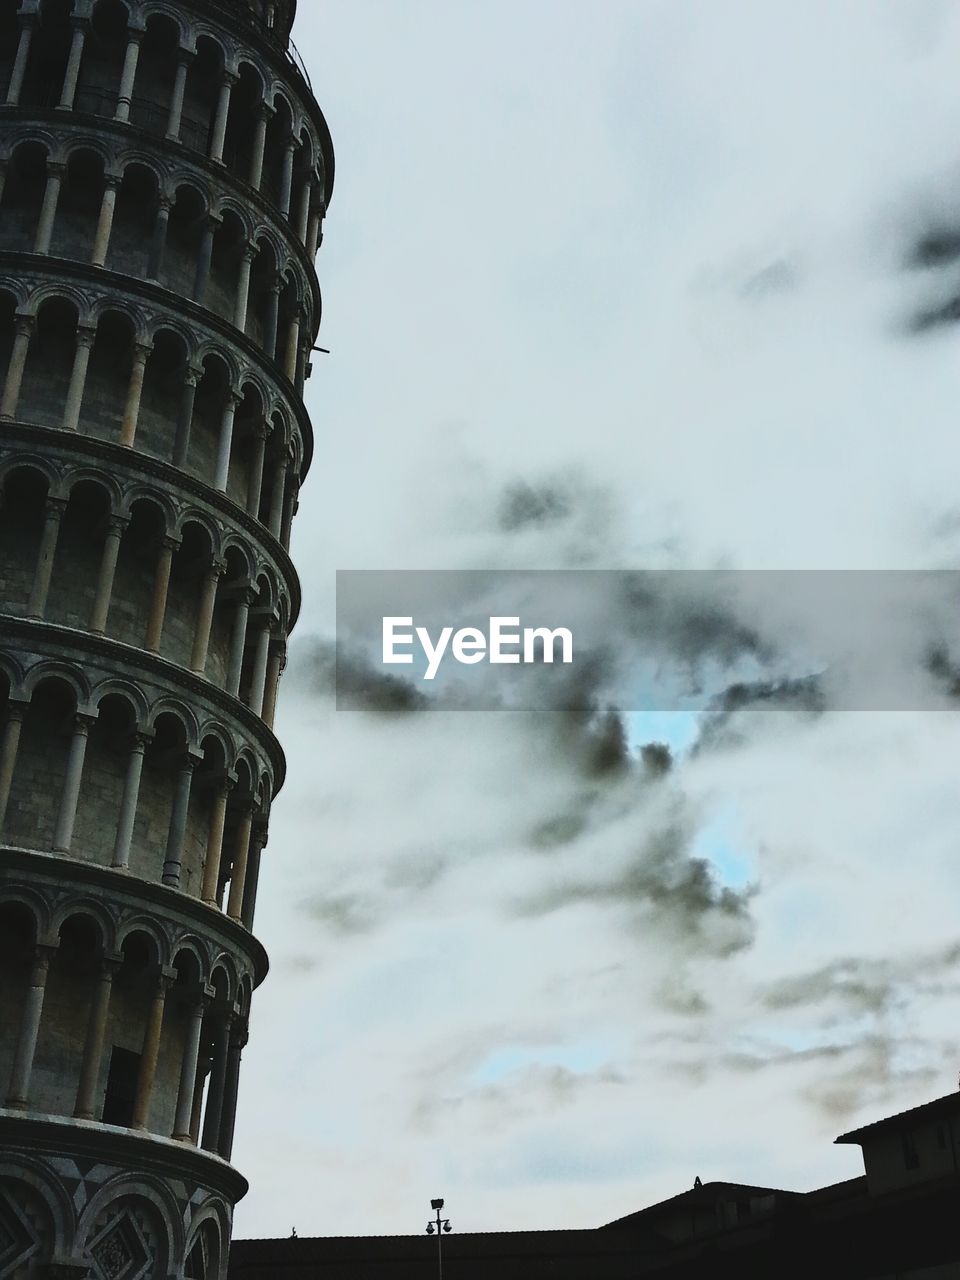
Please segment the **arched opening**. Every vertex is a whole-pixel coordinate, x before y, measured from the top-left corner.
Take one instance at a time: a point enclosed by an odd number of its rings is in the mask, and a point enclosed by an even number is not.
[[[190,665],[198,622],[198,607],[202,592],[213,561],[213,549],[210,534],[204,526],[191,520],[183,527],[181,542],[173,557],[163,638],[162,652],[165,657],[186,667]]]
[[[282,205],[284,193],[285,167],[289,162],[287,157],[292,139],[293,123],[290,108],[283,96],[278,94],[275,98],[273,104],[275,111],[268,124],[266,139],[263,179],[261,185],[261,192],[279,209]]]
[[[27,142],[17,147],[7,167],[7,175],[0,204],[4,249],[30,253],[34,245],[46,181],[47,151],[41,143]]]
[[[0,1087],[5,1091],[10,1078],[17,1041],[18,1030],[21,1024],[24,1000],[29,985],[31,970],[36,952],[37,926],[33,912],[23,903],[9,900],[0,903],[0,1023],[7,1031],[0,1039]]]
[[[225,363],[219,356],[211,354],[203,360],[203,373],[198,384],[195,400],[187,470],[210,483],[213,478],[224,409],[230,382],[229,373]]]
[[[9,365],[13,344],[15,328],[16,300],[12,294],[6,291],[0,291],[0,378],[5,378]]]
[[[4,50],[3,64],[0,70],[0,81],[4,102],[7,95],[13,70],[15,56],[21,34],[20,18],[18,12],[18,0],[5,0],[0,7],[0,49]]]
[[[137,69],[135,95],[132,100],[130,118],[131,122],[155,136],[163,137],[166,132],[177,66],[180,35],[176,24],[170,16],[154,14],[148,18],[144,37],[141,45]]]
[[[176,197],[171,209],[167,232],[167,246],[161,278],[166,287],[188,298],[193,296],[197,267],[207,212],[205,200],[197,189],[189,185],[181,185],[176,192]]]
[[[51,676],[40,682],[33,692],[24,718],[6,821],[6,838],[12,844],[32,849],[49,850],[53,844],[54,829],[65,777],[67,759],[73,735],[76,699],[73,687],[61,677]]]
[[[257,253],[252,266],[246,332],[269,356],[273,356],[276,343],[280,285],[276,253],[268,240],[264,238],[257,243]]]
[[[186,1280],[217,1280],[220,1274],[220,1234],[216,1223],[208,1219],[200,1227],[189,1249],[184,1275]]]
[[[238,279],[245,242],[245,232],[240,218],[231,210],[226,210],[214,236],[210,275],[204,303],[210,309],[229,322],[233,321],[237,297]]]
[[[18,408],[18,417],[25,421],[51,427],[59,427],[62,423],[67,392],[73,367],[77,333],[78,313],[74,303],[66,299],[53,297],[43,302],[38,311],[36,323],[31,337]]]
[[[64,184],[61,192],[55,225],[51,252],[59,256],[89,263],[92,253],[105,184],[104,163],[102,156],[88,148],[79,148],[70,155],[67,164]]]
[[[78,913],[67,918],[60,927],[58,947],[52,961],[46,983],[43,1012],[33,1066],[30,1095],[32,1109],[57,1115],[71,1115],[74,1108],[91,1001],[94,993],[103,946],[100,924],[90,914]]]
[[[125,170],[119,188],[109,247],[107,264],[109,268],[137,278],[147,278],[159,204],[158,176],[150,169],[140,164],[131,164]]]
[[[222,685],[226,683],[229,673],[231,653],[241,607],[246,608],[250,574],[248,564],[238,548],[234,546],[228,549],[224,557],[226,568],[219,581],[214,612],[207,671],[209,678]]]
[[[262,433],[265,426],[265,409],[259,390],[252,384],[248,383],[242,388],[243,396],[235,414],[227,492],[239,505],[246,507],[251,469],[257,449],[261,447]]]
[[[195,1093],[192,1133],[197,1145],[209,1150],[215,1150],[218,1141],[222,1112],[226,1058],[227,1025],[231,1010],[229,977],[221,966],[216,966],[210,980],[214,995],[205,1012],[202,1026],[201,1049]]]
[[[75,101],[74,110],[112,119],[116,110],[121,77],[128,39],[128,12],[121,0],[98,0],[93,11],[92,21],[86,39]]]
[[[51,110],[59,100],[72,38],[69,16],[72,9],[72,0],[44,0],[39,12],[39,19],[31,44],[30,53],[20,98],[21,106]]]
[[[200,36],[196,43],[196,56],[189,67],[186,83],[181,138],[184,144],[203,154],[208,154],[212,128],[218,101],[224,66],[224,56],[221,47],[208,36]]]
[[[118,821],[136,725],[136,711],[130,699],[121,693],[107,694],[100,702],[97,719],[90,727],[84,765],[83,785],[80,796],[74,836],[75,846],[85,859],[107,866],[112,864]]]
[[[294,156],[294,163],[289,216],[290,221],[298,237],[304,242],[306,237],[314,178],[314,162],[313,143],[308,130],[304,127],[301,131],[298,141],[298,146]]]
[[[172,456],[174,436],[183,394],[183,384],[187,361],[187,346],[180,334],[164,329],[155,333],[153,347],[147,362],[138,420],[137,445],[139,449],[156,457],[168,459]]]
[[[153,739],[146,748],[130,864],[131,871],[145,879],[160,883],[162,876],[165,851],[172,812],[178,770],[187,748],[186,728],[179,716],[171,712],[163,712],[156,720]]]
[[[150,617],[158,562],[166,529],[166,518],[161,505],[147,498],[140,498],[131,505],[130,518],[121,538],[115,578],[114,598],[110,609],[109,634],[116,639],[138,647],[144,644],[147,622]]]
[[[103,485],[93,480],[82,480],[73,486],[61,521],[57,552],[54,562],[45,614],[50,621],[81,629],[88,628],[96,594],[108,517],[111,513],[110,494]]]
[[[137,931],[128,935],[121,944],[122,961],[114,978],[104,1057],[106,1077],[101,1116],[102,1123],[127,1127],[132,1125],[147,1014],[155,987],[159,958],[156,942],[148,933]]]
[[[80,428],[89,434],[114,441],[118,439],[129,387],[133,362],[134,327],[129,317],[114,311],[102,313],[96,328],[96,335],[89,362]]]
[[[251,706],[262,701],[266,659],[267,655],[263,648],[269,644],[269,634],[275,611],[275,593],[266,575],[261,574],[255,584],[255,594],[250,607],[238,695],[246,705]],[[259,712],[259,704],[253,708]]]
[[[291,367],[291,344],[299,342],[299,322],[301,311],[298,283],[294,274],[291,270],[283,281],[279,302],[279,313],[277,343],[273,355],[277,364],[286,371]]]
[[[258,109],[262,100],[262,83],[259,75],[249,63],[240,65],[238,79],[232,88],[225,140],[223,159],[230,173],[242,181],[248,181],[258,118]]]
[[[226,910],[230,904],[231,888],[241,858],[245,865],[250,837],[251,817],[257,807],[257,787],[255,770],[245,756],[241,756],[235,765],[236,783],[231,793],[227,811],[217,899],[221,909]],[[238,893],[242,892],[243,885],[237,884]]]
[[[7,472],[3,480],[0,507],[0,576],[4,582],[3,601],[4,612],[16,615],[25,615],[28,609],[44,524],[44,509],[48,488],[47,477],[34,468],[22,467]]]
[[[282,414],[278,411],[273,416],[271,422],[272,430],[268,440],[257,516],[261,523],[269,528],[273,523],[278,531],[282,517],[283,494],[287,465],[287,430]]]

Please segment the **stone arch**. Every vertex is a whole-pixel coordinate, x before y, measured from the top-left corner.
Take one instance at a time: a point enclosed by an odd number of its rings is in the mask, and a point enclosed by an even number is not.
[[[51,925],[50,903],[41,891],[25,884],[0,883],[0,912],[9,907],[15,907],[22,911],[24,920],[29,926],[30,944],[32,946],[39,942],[52,940],[56,935]],[[0,933],[0,948],[4,939],[9,936],[9,929],[2,929]]]
[[[89,700],[89,690],[84,673],[74,665],[51,659],[38,662],[25,673],[23,691],[29,702],[25,710],[6,817],[5,837],[16,845],[47,851],[53,847],[58,822],[59,812],[75,730],[77,710],[85,708]]]
[[[116,1248],[126,1250],[134,1265],[139,1260],[142,1266],[152,1263],[150,1276],[165,1277],[181,1256],[184,1242],[182,1224],[176,1201],[171,1190],[161,1179],[145,1174],[123,1174],[109,1180],[91,1198],[81,1215],[77,1230],[79,1245],[84,1261],[93,1261],[112,1235],[117,1242]],[[138,1235],[140,1239],[139,1248],[147,1253],[141,1260],[136,1253]],[[133,1221],[137,1224],[135,1228],[127,1225]],[[125,1228],[129,1239],[123,1239]]]
[[[145,731],[149,712],[149,705],[147,697],[141,688],[131,680],[121,677],[112,677],[97,684],[91,692],[91,705],[99,710],[105,699],[112,698],[123,699],[128,705],[134,727],[141,732]]]
[[[137,278],[148,278],[150,271],[152,246],[164,174],[151,156],[134,153],[118,158],[118,170],[122,175],[118,190],[106,265],[112,270]]]
[[[0,203],[0,215],[5,249],[29,253],[33,249],[46,182],[51,145],[45,137],[22,137],[12,149],[6,172],[6,179]]]
[[[7,1224],[3,1235],[21,1244],[19,1254],[14,1256],[11,1265],[21,1264],[32,1272],[38,1267],[43,1268],[55,1257],[63,1256],[73,1238],[74,1211],[69,1197],[61,1183],[55,1180],[44,1165],[28,1156],[11,1154],[0,1159],[0,1224]]]
[[[46,524],[45,517],[48,499],[59,488],[59,475],[51,461],[26,455],[12,454],[0,463],[0,572],[5,583],[4,606],[6,613],[25,615],[29,611],[34,590],[40,550]]]
[[[186,1253],[185,1280],[219,1280],[223,1272],[226,1246],[230,1233],[230,1223],[228,1214],[220,1201],[209,1199],[191,1220]]]
[[[185,376],[190,362],[192,341],[182,326],[161,318],[151,336],[151,349],[146,365],[137,421],[137,448],[156,457],[167,459],[172,456],[176,428],[180,418]]]
[[[119,507],[119,487],[114,480],[96,467],[80,467],[65,475],[63,488],[68,500],[60,518],[57,552],[54,556],[44,616],[51,621],[81,629],[89,629],[93,623],[105,542],[111,519]]]
[[[187,145],[204,154],[208,153],[219,96],[219,89],[228,58],[228,50],[219,32],[206,23],[195,23],[193,27],[196,56],[191,62],[187,74],[181,131],[181,138]]]
[[[237,78],[232,87],[225,138],[223,160],[229,172],[239,180],[246,181],[250,172],[259,112],[263,102],[264,82],[262,74],[250,59],[241,57],[237,65]]]
[[[167,231],[166,250],[160,278],[164,285],[186,297],[193,297],[196,291],[197,273],[204,234],[209,222],[210,209],[209,192],[193,175],[177,175],[173,181],[173,198]]]
[[[173,552],[163,624],[161,650],[165,657],[184,666],[190,665],[198,623],[198,602],[215,560],[220,535],[217,526],[206,514],[191,507],[179,514],[173,529],[177,541]]]
[[[290,194],[286,189],[288,181],[292,182],[292,173],[295,112],[285,88],[274,83],[268,93],[268,103],[274,110],[267,127],[263,177],[261,192],[280,212],[284,213],[284,203],[289,204]],[[289,172],[284,171],[290,165]]]
[[[92,8],[90,25],[82,59],[74,101],[74,108],[77,112],[94,114],[101,117],[112,118],[117,108],[122,69],[128,43],[131,15],[128,6],[121,0],[97,0]]]
[[[220,219],[214,237],[209,279],[203,301],[204,305],[228,322],[232,322],[236,305],[238,281],[244,254],[248,241],[248,216],[245,211],[241,212],[233,200],[225,200],[218,211]]]
[[[108,631],[113,638],[153,651],[159,647],[159,636],[154,634],[163,619],[156,616],[158,581],[161,585],[166,569],[165,561],[178,541],[176,536],[177,510],[168,495],[145,482],[128,487],[124,494],[120,509],[123,525],[115,572]]]
[[[202,371],[196,390],[187,464],[188,470],[209,483],[213,481],[227,401],[236,381],[236,365],[231,353],[211,344],[202,344],[197,354],[197,362]]]
[[[157,137],[165,136],[169,117],[169,103],[172,96],[183,32],[182,21],[167,9],[152,8],[149,13],[141,9],[139,17],[145,28],[137,66],[135,92],[130,109],[130,120],[136,126]]]
[[[256,230],[253,242],[255,253],[252,265],[249,298],[245,330],[248,336],[260,346],[269,357],[273,357],[276,347],[280,282],[280,265],[283,255],[283,246],[271,229],[261,227]]]
[[[88,434],[115,441],[119,439],[127,405],[137,343],[142,341],[140,316],[122,301],[107,297],[99,299],[91,309],[91,322],[95,332],[88,368],[80,418],[82,430]]]

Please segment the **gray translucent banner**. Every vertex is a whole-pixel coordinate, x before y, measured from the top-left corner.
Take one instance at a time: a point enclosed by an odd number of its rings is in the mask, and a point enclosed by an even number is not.
[[[337,575],[336,691],[340,709],[501,709],[580,710],[606,703],[628,711],[734,710],[743,707],[790,708],[799,711],[949,709],[960,698],[960,573],[953,571],[340,571]]]

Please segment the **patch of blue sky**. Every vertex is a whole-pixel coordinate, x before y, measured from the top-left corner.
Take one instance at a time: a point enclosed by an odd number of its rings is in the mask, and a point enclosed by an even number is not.
[[[624,717],[629,744],[635,749],[652,742],[665,743],[675,757],[688,753],[696,741],[699,733],[699,713],[695,711],[630,711]]]
[[[510,1075],[531,1067],[561,1067],[578,1075],[595,1071],[616,1058],[617,1047],[610,1038],[591,1037],[564,1043],[540,1044],[506,1044],[490,1052],[474,1070],[471,1077],[472,1084],[494,1084]]]

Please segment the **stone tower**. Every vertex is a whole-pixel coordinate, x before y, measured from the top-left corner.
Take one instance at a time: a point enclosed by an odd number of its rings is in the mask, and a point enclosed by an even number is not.
[[[0,0],[0,1022],[0,1280],[52,1276],[123,1280],[225,1276],[233,1207],[247,1186],[230,1162],[240,1063],[252,993],[267,972],[266,954],[252,932],[259,869],[271,803],[284,779],[284,759],[272,727],[287,634],[297,617],[300,589],[286,548],[313,442],[301,395],[321,312],[313,261],[334,176],[330,136],[289,40],[294,0]]]

